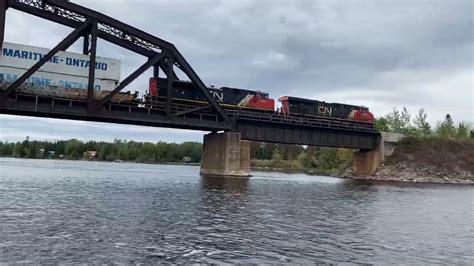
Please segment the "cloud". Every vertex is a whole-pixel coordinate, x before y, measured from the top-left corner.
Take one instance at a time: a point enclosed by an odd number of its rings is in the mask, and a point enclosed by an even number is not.
[[[104,13],[173,43],[181,52],[206,84],[268,91],[274,99],[285,94],[331,101],[367,105],[378,116],[385,114],[393,107],[407,106],[413,114],[422,106],[427,110],[432,123],[443,118],[446,113],[450,113],[456,121],[474,121],[473,91],[474,85],[474,39],[473,2],[468,0],[446,1],[315,1],[269,1],[221,1],[205,0],[191,1],[179,0],[175,1],[75,0],[75,2]],[[23,14],[9,9],[7,16],[6,41],[52,47],[72,30],[65,27]],[[126,76],[146,59],[102,41],[98,44],[99,55],[122,59],[122,77]],[[131,90],[145,91],[150,71],[129,86]],[[110,125],[85,123],[80,126],[95,131]],[[80,51],[81,47],[78,43],[71,50]],[[151,136],[155,132],[142,132]],[[122,132],[122,128],[116,127],[117,132]],[[30,25],[45,25],[39,28]]]

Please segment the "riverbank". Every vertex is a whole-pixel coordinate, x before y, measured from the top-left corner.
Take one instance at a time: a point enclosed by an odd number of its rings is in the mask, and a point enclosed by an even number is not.
[[[344,156],[339,157],[343,159],[336,160],[329,167],[326,165],[321,165],[320,161],[316,163],[316,167],[306,167],[297,160],[290,161],[284,160],[252,160],[252,170],[257,171],[295,173],[302,173],[310,175],[322,175],[343,178],[388,181],[422,183],[465,184],[474,184],[474,139],[449,139],[434,137],[407,137],[400,141],[392,155],[387,157],[381,166],[374,175],[370,176],[359,177],[352,174],[352,153],[349,157],[346,151],[343,152]]]
[[[108,160],[91,160],[81,159],[49,158],[20,158],[12,156],[0,156],[0,158],[22,159],[23,160],[44,160],[49,161],[47,160],[60,161],[80,161],[93,162],[112,163],[116,164],[116,163],[120,164],[122,163],[141,164],[162,165],[167,165],[186,166],[199,166],[202,164],[199,162],[188,162],[190,163],[184,162],[142,162],[123,160],[116,160],[112,161]]]
[[[347,151],[343,151],[344,155],[339,158],[339,157],[331,163],[327,164],[321,164],[321,161],[317,161],[316,165],[312,167],[305,166],[305,163],[300,160],[259,160],[255,159],[251,160],[251,171],[272,172],[278,172],[292,174],[302,174],[313,175],[326,176],[339,177],[345,169],[351,166],[352,158],[351,153],[347,156]]]
[[[360,179],[424,183],[474,184],[474,140],[470,139],[462,140],[435,138],[421,138],[407,137],[400,141],[397,147],[392,155],[386,158],[384,162],[378,170],[373,176],[359,177],[352,176],[350,169],[340,176],[342,177]]]

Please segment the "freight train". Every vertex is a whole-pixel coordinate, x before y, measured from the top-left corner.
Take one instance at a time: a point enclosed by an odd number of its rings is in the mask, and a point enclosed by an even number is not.
[[[281,108],[275,109],[275,103],[274,99],[269,98],[268,93],[256,91],[225,87],[218,88],[210,87],[208,90],[215,100],[224,108],[230,108],[249,109],[255,111],[277,112],[285,116],[315,116],[348,120],[372,123],[374,122],[374,116],[367,107],[336,103],[329,103],[322,101],[286,96],[281,97],[278,99],[281,103]],[[191,82],[183,81],[172,81],[171,98],[176,101],[184,102],[199,103],[203,104],[207,102],[204,96]],[[149,94],[145,97],[145,101],[158,100],[166,98],[167,84],[167,79],[161,78],[151,78],[149,86]]]
[[[257,112],[266,112],[277,113],[283,116],[300,116],[321,117],[339,119],[370,123],[374,124],[374,116],[367,107],[343,104],[339,103],[329,103],[322,101],[286,96],[278,98],[281,103],[281,108],[276,108],[275,100],[269,97],[268,93],[257,91],[226,87],[217,88],[213,87],[207,88],[213,98],[225,109],[242,109]],[[132,105],[153,107],[154,103],[166,101],[167,85],[167,79],[161,78],[150,78],[149,91],[145,94],[143,99],[138,99],[138,92],[121,92],[114,96],[111,101],[114,103],[126,103]],[[16,91],[21,93],[32,94],[43,96],[85,100],[87,97],[87,90],[74,88],[64,88],[56,86],[39,86],[28,84],[24,84]],[[171,95],[172,101],[176,103],[183,103],[189,105],[206,105],[207,101],[203,93],[196,88],[191,82],[175,80],[172,84]],[[94,100],[100,100],[107,96],[109,91],[94,91]],[[0,80],[0,91],[5,90],[8,84],[4,81]]]

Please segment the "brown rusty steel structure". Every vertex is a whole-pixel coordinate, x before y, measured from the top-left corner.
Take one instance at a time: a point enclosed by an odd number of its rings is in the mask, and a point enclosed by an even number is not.
[[[5,17],[7,9],[14,9],[73,28],[72,32],[14,83],[8,84],[8,88],[0,88],[0,113],[7,114],[22,115],[114,123],[176,128],[217,132],[222,131],[240,131],[241,138],[247,140],[293,144],[341,147],[368,150],[375,148],[381,135],[371,124],[317,117],[308,117],[284,116],[280,114],[239,109],[225,109],[218,104],[199,77],[173,44],[97,12],[65,0],[0,0],[0,44],[4,43]],[[19,92],[17,88],[26,86],[24,82],[45,63],[58,52],[65,50],[80,38],[83,38],[83,53],[90,56],[88,94],[85,100],[49,97]],[[94,83],[97,42],[99,38],[134,52],[147,58],[146,62],[128,76],[108,95],[100,99],[94,97]],[[153,76],[157,78],[160,70],[168,77],[166,100],[154,103],[150,106],[140,103],[112,103],[111,99],[139,76],[153,66]],[[170,96],[172,81],[178,78],[174,68],[180,69],[194,85],[206,97],[206,102],[200,105],[191,106],[173,102]]]

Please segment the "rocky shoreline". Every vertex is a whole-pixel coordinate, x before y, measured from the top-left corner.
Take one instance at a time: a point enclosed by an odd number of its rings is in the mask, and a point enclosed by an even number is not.
[[[456,171],[441,171],[435,167],[425,166],[421,166],[414,168],[402,164],[398,165],[382,166],[373,176],[353,176],[351,168],[339,177],[344,178],[367,180],[388,181],[400,182],[419,183],[453,184],[461,184],[474,185],[474,173],[460,170]]]
[[[467,171],[450,169],[449,171],[437,169],[436,167],[424,166],[418,166],[417,168],[413,168],[405,164],[384,166],[383,164],[380,169],[372,176],[354,176],[352,173],[352,167],[347,168],[345,172],[341,174],[331,174],[306,170],[302,170],[275,168],[269,168],[255,167],[251,170],[266,172],[276,172],[293,174],[324,175],[331,176],[337,178],[350,179],[383,181],[396,182],[419,183],[448,184],[457,184],[474,185],[474,173]]]
[[[399,142],[392,155],[388,156],[384,162],[374,175],[363,177],[355,177],[350,169],[346,170],[341,176],[347,178],[388,181],[397,181],[402,182],[425,183],[458,184],[474,184],[474,140],[461,140],[430,138],[420,138],[408,137]]]
[[[255,171],[268,172],[276,172],[294,174],[321,175],[326,175],[338,178],[349,179],[366,180],[385,181],[396,182],[419,183],[450,184],[459,184],[474,185],[474,174],[470,172],[464,171],[450,172],[440,171],[432,167],[419,167],[416,169],[411,169],[410,167],[401,165],[402,166],[383,166],[372,176],[354,176],[352,173],[352,168],[348,168],[344,173],[339,175],[316,172],[309,170],[279,169],[281,168],[251,168]]]

